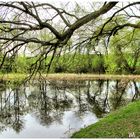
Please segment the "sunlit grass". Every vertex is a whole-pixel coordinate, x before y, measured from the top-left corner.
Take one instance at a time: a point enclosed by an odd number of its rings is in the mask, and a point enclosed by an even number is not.
[[[82,129],[78,132],[74,133],[72,137],[75,138],[127,138],[132,136],[133,134],[133,137],[140,137],[140,101],[136,101],[138,102],[131,103],[125,107],[123,107],[120,109],[114,112],[113,112],[106,117],[102,119],[98,122],[94,124],[89,126],[86,128]]]

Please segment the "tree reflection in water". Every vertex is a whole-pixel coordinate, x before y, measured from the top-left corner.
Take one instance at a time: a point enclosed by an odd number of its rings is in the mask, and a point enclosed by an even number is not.
[[[49,126],[55,122],[56,123],[62,124],[63,116],[66,111],[73,111],[76,117],[82,118],[87,112],[91,112],[99,118],[103,117],[107,113],[118,108],[119,107],[128,103],[128,102],[136,100],[140,98],[140,83],[134,81],[120,80],[112,81],[106,80],[98,80],[94,81],[48,81],[34,82],[34,84],[30,84],[28,83],[21,86],[11,91],[12,88],[3,85],[6,85],[4,81],[0,83],[0,90],[0,132],[1,132],[8,128],[12,128],[15,132],[19,133],[20,131],[24,129],[24,123],[25,125],[24,116],[29,113],[32,113],[35,118],[39,121],[41,125],[45,126]],[[14,87],[14,85],[11,86]]]

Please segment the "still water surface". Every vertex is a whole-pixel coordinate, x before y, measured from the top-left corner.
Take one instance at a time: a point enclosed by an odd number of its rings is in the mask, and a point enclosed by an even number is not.
[[[45,81],[30,83],[25,84],[13,90],[14,84],[8,87],[5,83],[1,83],[0,94],[0,138],[27,138],[59,138],[70,137],[72,133],[88,125],[96,122],[103,117],[108,113],[120,107],[138,99],[139,99],[140,89],[140,82],[119,80],[115,81],[95,80],[97,81]]]

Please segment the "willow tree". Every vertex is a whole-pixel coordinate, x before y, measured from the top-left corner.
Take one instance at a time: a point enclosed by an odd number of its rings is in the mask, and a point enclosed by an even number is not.
[[[107,37],[109,42],[110,36],[114,35],[120,30],[126,27],[136,28],[140,28],[140,25],[137,21],[137,24],[128,20],[128,22],[122,23],[115,22],[114,26],[110,26],[110,28],[105,28],[111,23],[119,14],[123,14],[129,18],[134,17],[132,18],[138,19],[140,18],[138,13],[139,9],[140,2],[133,2],[121,4],[120,2],[107,2],[101,3],[96,5],[95,3],[91,6],[90,10],[86,12],[81,15],[74,11],[74,8],[70,10],[68,7],[70,2],[65,5],[65,6],[48,3],[21,2],[0,2],[0,51],[2,52],[3,56],[0,63],[0,69],[4,64],[5,60],[7,56],[16,56],[20,50],[29,46],[32,46],[31,53],[34,53],[33,57],[36,57],[36,61],[32,63],[31,67],[32,75],[39,71],[42,61],[48,58],[48,55],[51,55],[51,58],[49,62],[46,66],[49,70],[51,63],[53,59],[58,53],[62,53],[65,48],[70,47],[68,50],[75,48],[74,46],[80,45],[78,46],[84,47],[86,43],[88,43],[92,41],[99,42],[101,38]],[[77,44],[67,45],[72,38],[76,43],[77,32],[83,28],[86,34],[86,38],[82,39]],[[86,31],[89,29],[85,27],[87,27],[89,23],[93,23],[94,30],[93,30],[87,35]],[[46,38],[40,36],[40,34],[45,31],[46,33]],[[137,10],[130,14],[129,11],[133,9],[134,6]],[[100,19],[104,19],[101,22],[97,21]],[[105,15],[107,18],[104,20]],[[76,3],[74,6],[77,7]]]

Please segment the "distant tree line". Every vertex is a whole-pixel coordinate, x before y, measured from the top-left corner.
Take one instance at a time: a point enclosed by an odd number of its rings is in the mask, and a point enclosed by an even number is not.
[[[140,43],[139,39],[140,33],[140,25],[139,16],[140,2],[131,2],[127,3],[115,2],[94,3],[89,4],[89,7],[84,7],[77,3],[76,2],[70,10],[71,2],[57,5],[51,3],[17,2],[13,2],[0,2],[0,71],[5,73],[8,72],[27,72],[33,75],[39,72],[74,72],[81,73],[85,72],[102,73],[139,73],[139,62],[140,48],[139,50]],[[19,51],[25,52],[23,49],[27,49],[34,55],[29,58],[19,56]],[[73,54],[74,58],[70,58]]]

